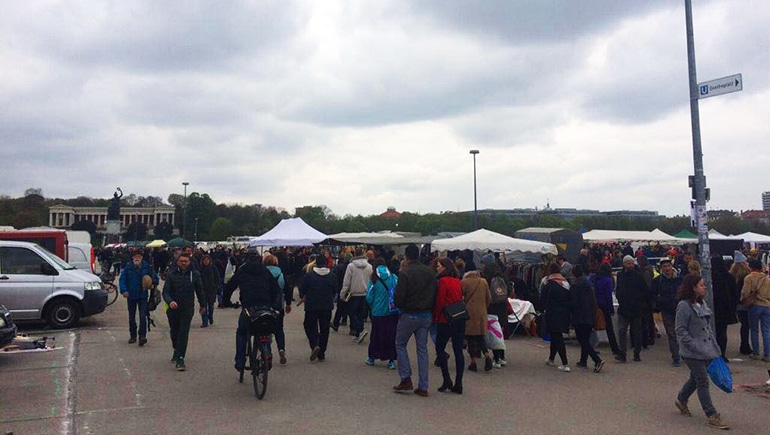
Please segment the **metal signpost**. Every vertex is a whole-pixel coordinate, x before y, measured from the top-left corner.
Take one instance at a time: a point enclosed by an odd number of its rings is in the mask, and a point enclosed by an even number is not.
[[[703,278],[707,291],[706,300],[709,307],[713,308],[713,295],[711,278],[710,249],[708,234],[706,198],[706,179],[704,173],[700,129],[698,99],[705,98],[742,90],[743,83],[741,74],[726,77],[698,84],[697,81],[691,0],[685,0],[685,6],[690,99],[694,168],[694,176],[692,180],[695,195],[694,212],[697,230],[700,255],[699,260],[701,264]],[[712,329],[714,326],[714,319],[712,315],[711,319]]]

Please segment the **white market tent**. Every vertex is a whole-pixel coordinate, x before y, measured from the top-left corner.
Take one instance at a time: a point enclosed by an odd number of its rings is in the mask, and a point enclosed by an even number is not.
[[[380,245],[396,243],[403,240],[404,236],[394,233],[386,233],[364,232],[347,233],[343,232],[326,236],[330,239],[330,240],[343,243],[356,244],[365,244]]]
[[[583,240],[589,242],[657,242],[669,244],[691,243],[694,240],[688,239],[681,239],[670,235],[658,229],[651,231],[632,231],[610,230],[593,230],[583,233]]]
[[[265,246],[309,246],[327,239],[327,235],[324,234],[311,227],[300,218],[284,219],[273,228],[259,237],[250,241],[248,247]]]
[[[453,238],[433,240],[431,246],[432,251],[475,250],[489,250],[495,252],[518,252],[542,254],[557,254],[557,250],[556,246],[550,243],[531,241],[522,239],[518,239],[507,236],[484,229],[480,229],[473,232],[469,233]]]
[[[714,229],[711,229],[708,234],[709,236],[709,240],[739,240],[743,238],[740,236],[728,236],[721,233]]]
[[[748,232],[737,235],[731,236],[730,237],[743,239],[745,243],[750,243],[754,244],[758,243],[762,244],[766,244],[770,243],[770,236],[760,234],[751,232]]]

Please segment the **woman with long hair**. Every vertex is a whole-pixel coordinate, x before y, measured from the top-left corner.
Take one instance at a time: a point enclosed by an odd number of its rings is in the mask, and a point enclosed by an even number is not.
[[[682,415],[692,416],[687,404],[690,397],[696,390],[702,408],[706,415],[710,426],[720,429],[730,429],[713,405],[709,390],[709,376],[707,372],[708,365],[711,360],[720,356],[720,350],[710,323],[712,312],[704,300],[706,289],[703,279],[700,275],[688,274],[684,279],[678,291],[678,303],[676,311],[675,328],[681,356],[690,371],[690,375],[678,394],[675,404]]]
[[[467,370],[475,372],[478,371],[476,361],[483,353],[485,360],[484,371],[490,371],[493,367],[493,361],[484,340],[487,333],[487,323],[488,309],[491,299],[491,293],[487,282],[476,269],[465,274],[461,282],[462,290],[469,318],[466,322],[466,326],[465,337],[467,341],[471,362]]]
[[[603,263],[599,266],[598,273],[590,275],[590,280],[594,286],[596,293],[598,307],[602,310],[604,316],[606,327],[606,335],[613,355],[618,354],[619,350],[613,323],[611,318],[615,313],[614,307],[613,294],[615,286],[615,282],[612,275],[612,269],[609,263]]]
[[[466,325],[466,321],[449,321],[444,314],[444,308],[448,305],[463,300],[462,285],[455,267],[451,260],[445,257],[440,257],[437,263],[438,280],[435,306],[433,312],[433,322],[437,325],[436,351],[443,378],[443,383],[438,389],[439,393],[450,391],[461,395],[464,387],[462,382],[465,362],[463,352],[463,346]],[[448,354],[445,350],[450,338],[452,342],[452,347],[455,358],[455,364],[456,376],[453,384],[448,368]]]
[[[739,321],[741,325],[740,330],[740,345],[739,350],[741,355],[752,355],[752,349],[750,343],[750,325],[748,315],[748,307],[738,302],[736,313]],[[729,271],[736,283],[736,288],[735,299],[740,302],[740,297],[744,284],[745,278],[749,275],[750,271],[748,266],[747,259],[744,255],[736,251],[734,257],[734,261]]]
[[[554,366],[554,358],[558,352],[562,363],[558,369],[564,372],[570,372],[563,334],[568,333],[571,319],[571,304],[570,285],[560,272],[559,264],[553,263],[549,267],[549,274],[543,281],[541,291],[541,305],[545,311],[546,328],[550,336],[550,354],[545,363],[550,366]]]
[[[274,335],[278,349],[279,355],[279,360],[282,365],[287,363],[285,348],[286,341],[284,327],[284,316],[291,312],[291,298],[287,304],[286,299],[286,285],[285,278],[278,264],[278,258],[274,255],[266,252],[263,256],[263,263],[277,281],[283,295],[281,303],[281,309],[278,316],[278,326]]]
[[[373,269],[367,289],[366,300],[369,306],[371,315],[371,335],[368,348],[368,354],[365,364],[373,367],[375,360],[388,361],[388,368],[393,371],[396,367],[395,362],[397,358],[395,344],[398,321],[398,312],[391,309],[392,293],[396,286],[398,279],[396,275],[391,274],[383,258],[379,257],[374,260]]]

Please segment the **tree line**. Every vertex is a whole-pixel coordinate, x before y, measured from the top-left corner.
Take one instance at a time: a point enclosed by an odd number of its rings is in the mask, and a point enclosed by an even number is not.
[[[473,230],[473,212],[446,212],[421,214],[404,212],[398,217],[351,215],[339,216],[323,204],[296,208],[294,215],[275,207],[258,204],[216,203],[207,193],[191,192],[187,198],[187,208],[183,194],[170,194],[165,203],[160,197],[128,194],[121,199],[121,207],[151,207],[170,204],[176,211],[176,225],[158,225],[155,229],[155,238],[171,239],[175,228],[188,239],[202,241],[221,241],[230,236],[263,234],[285,218],[298,217],[325,234],[348,232],[390,231],[413,232],[429,235],[441,232],[468,232]],[[525,218],[510,217],[502,213],[482,210],[479,215],[479,227],[511,236],[518,230],[529,227],[543,227],[564,228],[577,231],[594,229],[623,230],[652,230],[656,228],[673,235],[684,229],[694,232],[688,216],[663,217],[658,219],[597,216],[564,219],[544,213]],[[45,198],[41,189],[26,189],[23,196],[16,198],[0,194],[0,226],[23,228],[48,225],[49,207],[60,204],[76,207],[108,207],[110,199],[81,196],[74,198]],[[709,219],[709,227],[726,234],[737,234],[749,231],[770,235],[770,225],[757,220],[746,220],[722,212],[719,217]],[[145,240],[152,239],[143,223],[129,225],[123,236],[123,240]],[[81,221],[74,224],[72,229],[89,231],[98,240],[95,225]]]

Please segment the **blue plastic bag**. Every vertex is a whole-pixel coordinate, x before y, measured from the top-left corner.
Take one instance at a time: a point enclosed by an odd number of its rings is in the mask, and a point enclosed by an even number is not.
[[[733,381],[731,371],[724,360],[721,356],[713,359],[709,364],[707,370],[710,378],[715,385],[722,390],[728,393],[733,393]]]

